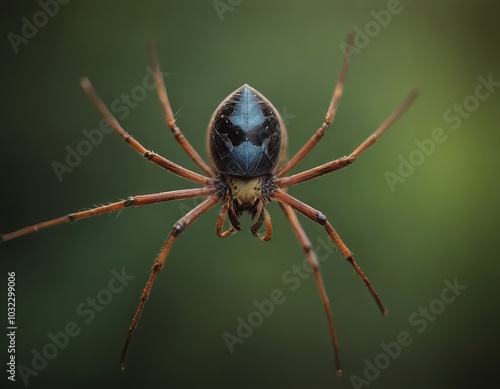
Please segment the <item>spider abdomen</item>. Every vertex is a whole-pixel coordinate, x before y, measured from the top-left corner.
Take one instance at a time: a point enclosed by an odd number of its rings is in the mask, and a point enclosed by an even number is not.
[[[262,94],[246,84],[233,92],[221,103],[212,116],[208,129],[208,150],[217,173],[248,177],[255,177],[274,172],[281,159],[283,146],[283,135],[285,128],[277,110]]]

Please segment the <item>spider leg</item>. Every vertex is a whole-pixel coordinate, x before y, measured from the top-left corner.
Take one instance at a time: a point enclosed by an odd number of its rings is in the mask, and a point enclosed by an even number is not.
[[[347,74],[353,46],[354,32],[352,30],[348,32],[346,39],[346,46],[347,48],[345,52],[341,70],[336,84],[333,93],[329,106],[322,125],[310,139],[304,145],[277,173],[277,177],[281,177],[298,164],[311,150],[321,139],[332,122],[334,118],[338,108],[343,91],[344,84]]]
[[[151,40],[148,45],[149,60],[153,71],[153,75],[159,99],[163,108],[167,124],[173,133],[176,140],[198,166],[210,177],[214,177],[215,174],[208,164],[204,161],[180,130],[177,125],[175,119],[169,100],[164,80],[161,72],[157,52],[154,44]]]
[[[149,277],[144,288],[130,326],[121,356],[120,365],[123,370],[125,366],[125,360],[128,348],[133,334],[136,328],[145,303],[148,298],[158,274],[162,268],[169,252],[176,238],[192,223],[198,218],[219,202],[221,196],[218,194],[214,194],[201,203],[180,219],[175,223],[162,248],[158,256],[155,260]]]
[[[164,192],[153,194],[141,195],[130,197],[124,200],[97,207],[87,210],[69,214],[64,216],[47,221],[35,224],[4,235],[0,235],[0,242],[11,240],[21,236],[47,228],[87,218],[120,210],[134,206],[141,206],[175,200],[207,196],[214,194],[218,190],[214,187],[205,187],[201,188],[197,188]]]
[[[324,214],[310,206],[302,202],[290,195],[279,189],[272,194],[272,197],[278,201],[285,203],[308,218],[324,227],[329,236],[339,249],[346,260],[350,263],[369,291],[383,315],[386,316],[388,312],[381,300],[379,296],[362,270],[355,260],[351,252],[343,242]]]
[[[185,168],[153,152],[146,149],[141,144],[125,131],[117,120],[99,97],[88,78],[81,78],[81,85],[88,97],[101,114],[121,137],[126,142],[133,148],[147,159],[152,162],[177,175],[194,182],[204,185],[209,185],[213,184],[213,179],[199,174]]]
[[[216,225],[216,233],[218,237],[223,238],[227,237],[231,235],[237,231],[232,227],[231,227],[227,230],[223,232],[222,231],[222,230],[227,213],[227,206],[223,205],[219,214],[218,219]]]
[[[262,203],[259,205],[261,208],[255,218],[254,223],[251,227],[250,230],[253,235],[262,241],[269,241],[272,236],[272,225],[270,216],[268,212]],[[258,232],[260,228],[265,222],[266,234],[264,235]]]
[[[310,241],[299,221],[295,213],[288,204],[278,201],[279,204],[286,216],[301,245],[310,266],[313,272],[314,276],[326,314],[328,321],[336,362],[337,375],[341,376],[342,372],[341,368],[338,341],[335,328],[334,321],[328,296],[324,286],[319,263]]]
[[[349,155],[342,157],[330,162],[288,177],[280,178],[277,185],[282,188],[301,183],[345,167],[355,161],[358,156],[376,142],[385,131],[406,111],[416,98],[419,92],[418,89],[413,89],[408,95],[401,105],[364,141]]]

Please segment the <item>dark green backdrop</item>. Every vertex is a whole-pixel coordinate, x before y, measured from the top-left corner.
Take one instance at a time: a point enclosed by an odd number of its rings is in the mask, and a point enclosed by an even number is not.
[[[122,121],[124,127],[150,148],[187,167],[197,169],[171,137],[154,91],[138,94],[147,71],[146,41],[155,36],[172,104],[184,133],[205,157],[205,128],[214,109],[225,96],[245,82],[260,90],[287,116],[291,152],[296,152],[321,123],[343,58],[340,46],[350,25],[373,35],[357,43],[338,116],[322,142],[295,172],[347,154],[383,121],[415,84],[423,92],[409,112],[350,168],[291,189],[291,193],[327,214],[387,304],[391,315],[383,318],[359,279],[338,252],[318,251],[339,334],[344,376],[336,379],[333,355],[322,305],[312,278],[287,283],[293,265],[303,262],[303,254],[278,206],[269,206],[274,228],[273,240],[263,244],[248,234],[249,218],[243,218],[244,231],[223,241],[215,237],[216,208],[207,214],[178,239],[154,288],[130,348],[127,370],[119,371],[119,356],[129,323],[154,258],[172,225],[194,203],[186,201],[130,210],[56,228],[3,244],[0,248],[1,317],[6,318],[7,271],[16,271],[17,315],[16,362],[32,369],[33,352],[55,353],[48,334],[58,334],[73,321],[80,331],[42,370],[26,379],[32,388],[65,387],[274,388],[334,387],[407,388],[477,387],[493,377],[498,357],[498,263],[497,236],[498,202],[499,90],[480,87],[479,77],[500,81],[498,7],[495,1],[402,1],[398,6],[392,1],[167,1],[73,1],[61,6],[16,52],[8,39],[21,34],[25,20],[45,22],[37,2],[7,2],[2,13],[2,90],[0,231],[5,232],[91,206],[137,194],[193,187],[190,183],[145,162],[113,134],[107,134],[60,183],[53,169],[54,161],[64,163],[68,146],[75,149],[101,119],[78,86],[80,77],[87,74],[107,104],[134,90],[141,99]],[[246,319],[277,288],[287,301],[274,307],[274,312],[230,353],[222,334],[236,334],[238,316]],[[123,271],[135,278],[117,294],[106,292],[114,270]],[[82,314],[81,304],[94,297],[113,298],[100,312]],[[328,241],[324,230],[304,219],[305,228],[315,246]],[[447,281],[467,286],[466,290],[444,291]],[[406,345],[399,350],[392,342],[406,336]],[[452,111],[465,103],[462,120]],[[6,340],[1,349],[2,361],[7,362]],[[441,128],[440,142],[428,141]],[[1,386],[9,384],[5,371],[0,376]],[[15,386],[23,386],[22,374],[18,371]],[[401,160],[412,160],[416,167],[403,166]],[[427,155],[419,151],[418,143],[425,145]]]

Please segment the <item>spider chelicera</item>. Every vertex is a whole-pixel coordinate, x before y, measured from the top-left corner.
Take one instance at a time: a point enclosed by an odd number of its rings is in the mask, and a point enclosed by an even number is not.
[[[323,136],[334,118],[341,97],[350,59],[353,37],[352,31],[346,39],[346,49],[340,74],[323,123],[307,142],[292,158],[285,162],[287,149],[287,132],[283,121],[275,107],[258,91],[246,84],[231,93],[216,109],[208,125],[207,146],[211,167],[202,159],[178,128],[171,107],[155,50],[151,45],[149,52],[156,87],[168,126],[181,146],[206,175],[203,175],[187,169],[145,148],[125,131],[100,98],[87,78],[81,80],[82,87],[94,105],[124,141],[148,160],[170,172],[200,185],[200,188],[179,190],[135,196],[119,201],[32,225],[1,236],[0,241],[4,242],[43,229],[70,222],[135,206],[142,206],[175,200],[206,197],[203,201],[175,223],[155,260],[131,323],[122,353],[120,364],[124,369],[127,350],[148,296],[175,240],[190,224],[218,203],[222,204],[216,225],[216,235],[224,238],[241,229],[239,219],[243,212],[250,213],[253,221],[249,231],[260,240],[267,241],[272,237],[271,219],[265,205],[272,201],[277,201],[296,235],[312,269],[328,320],[330,334],[335,354],[337,375],[341,375],[338,342],[329,301],[322,279],[318,260],[309,240],[297,217],[298,212],[322,226],[361,279],[385,316],[388,312],[378,295],[350,252],[324,214],[287,193],[287,188],[348,166],[364,151],[374,143],[414,101],[418,94],[416,89],[412,90],[400,106],[364,141],[348,155],[294,175],[284,176],[310,152]],[[223,231],[226,215],[232,227]],[[258,232],[264,224],[265,234]]]

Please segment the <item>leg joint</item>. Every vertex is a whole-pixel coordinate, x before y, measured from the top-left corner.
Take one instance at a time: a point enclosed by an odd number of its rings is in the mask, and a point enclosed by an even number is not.
[[[320,267],[319,263],[318,262],[315,258],[311,258],[314,259],[309,261],[309,265],[313,272],[315,273],[319,271]]]
[[[303,246],[302,247],[305,254],[308,255],[312,252],[313,252],[312,246],[309,244],[303,244]]]
[[[134,206],[136,204],[136,200],[135,197],[130,197],[126,199],[123,204],[125,206],[123,207],[127,207]]]
[[[149,150],[144,153],[144,157],[149,160],[151,160],[155,157],[156,153],[154,153],[154,152]]]
[[[316,220],[319,224],[323,226],[325,225],[327,221],[327,217],[322,213],[318,211],[315,216]]]
[[[152,270],[152,272],[156,274],[157,273],[161,271],[163,265],[155,261],[151,270]],[[145,302],[148,298],[149,296],[149,290],[148,293],[144,296],[145,295],[141,296],[141,300],[144,297],[146,297],[142,300]]]
[[[127,133],[125,133],[121,135],[122,139],[126,142],[129,143],[129,140],[131,136]]]
[[[176,237],[182,233],[184,231],[185,225],[184,225],[180,223],[176,223],[173,227],[172,231],[172,235]]]

